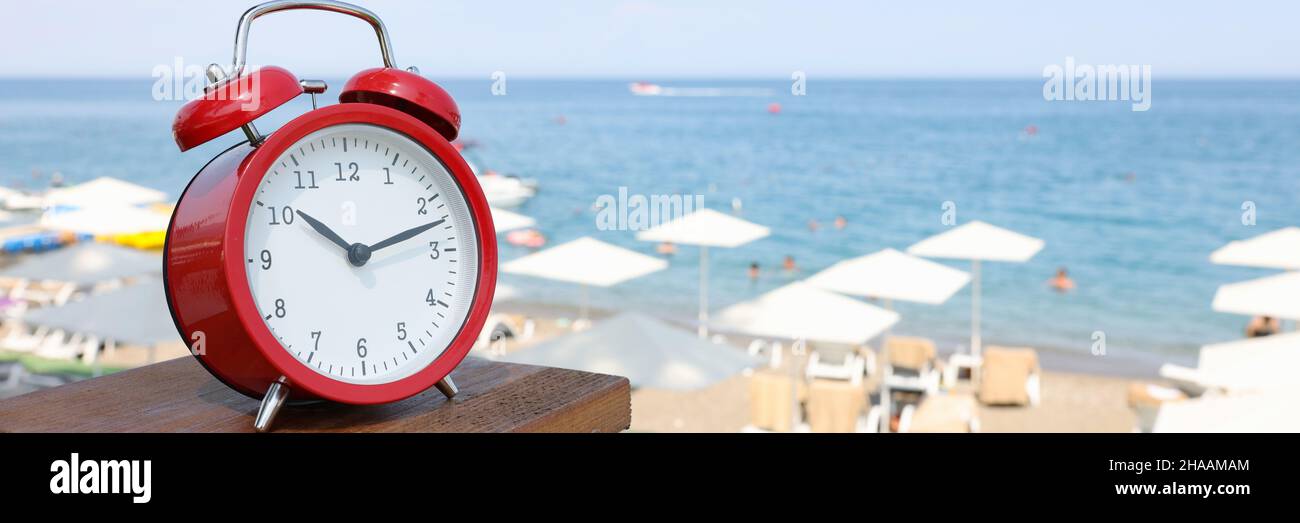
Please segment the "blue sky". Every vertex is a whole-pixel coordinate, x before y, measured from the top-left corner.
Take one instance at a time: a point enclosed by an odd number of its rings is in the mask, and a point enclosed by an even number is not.
[[[1094,0],[1085,2],[1031,1],[814,1],[556,0],[552,1],[358,0],[388,23],[399,65],[418,65],[429,77],[487,77],[496,69],[517,77],[606,77],[654,79],[672,77],[788,77],[792,71],[804,71],[811,77],[1038,77],[1045,65],[1062,63],[1067,55],[1090,64],[1151,64],[1154,75],[1169,77],[1300,77],[1300,32],[1291,26],[1300,18],[1300,2],[1258,0],[1157,2]],[[253,0],[154,1],[133,0],[61,2],[21,0],[7,2],[0,26],[0,76],[96,76],[149,78],[156,64],[170,64],[178,55],[188,64],[229,63],[236,20]],[[337,77],[378,63],[378,51],[368,27],[358,20],[326,13],[274,13],[254,24],[249,62],[285,66],[303,76]]]

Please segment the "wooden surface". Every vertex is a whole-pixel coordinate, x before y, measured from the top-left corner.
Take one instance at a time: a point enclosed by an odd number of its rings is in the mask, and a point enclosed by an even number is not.
[[[494,362],[469,357],[451,374],[461,392],[451,401],[432,388],[404,401],[384,405],[356,406],[327,403],[284,407],[273,426],[275,432],[618,432],[630,426],[630,387],[627,378],[571,370]],[[210,376],[192,357],[182,358],[11,398],[0,402],[0,432],[251,432],[253,417],[260,403],[229,389]]]

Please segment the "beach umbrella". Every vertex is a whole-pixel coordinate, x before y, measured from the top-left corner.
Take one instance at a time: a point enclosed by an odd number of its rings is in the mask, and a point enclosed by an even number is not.
[[[1218,288],[1211,306],[1216,311],[1255,316],[1266,316],[1296,320],[1300,318],[1300,272],[1289,272],[1271,276],[1223,285]]]
[[[972,264],[972,304],[971,355],[978,359],[981,349],[979,304],[980,294],[980,269],[982,261],[1025,262],[1041,250],[1044,244],[1042,240],[1008,230],[980,221],[972,221],[925,239],[908,248],[908,254],[925,257],[970,260]]]
[[[591,329],[559,337],[509,354],[504,359],[511,362],[567,368],[628,377],[633,387],[680,390],[690,390],[706,387],[756,365],[757,361],[740,349],[727,345],[710,343],[690,333],[638,312],[625,312],[605,320]]]
[[[970,276],[966,272],[891,249],[885,249],[872,254],[839,262],[809,278],[806,282],[820,288],[851,295],[883,299],[890,310],[894,299],[934,305],[943,303],[970,281]],[[883,405],[888,409],[890,404],[890,393],[885,379],[878,384]],[[883,431],[888,429],[888,416],[881,419]]]
[[[1300,333],[1293,332],[1207,345],[1201,347],[1197,369],[1204,383],[1233,392],[1268,390],[1295,385],[1295,370],[1300,367]]]
[[[494,226],[497,233],[501,233],[516,229],[531,227],[537,223],[533,218],[516,213],[507,210],[495,208],[491,208],[491,212]]]
[[[168,197],[164,192],[110,177],[101,177],[90,181],[68,187],[50,190],[46,195],[45,202],[46,206],[88,207],[110,205],[131,206],[165,201]]]
[[[1293,226],[1276,230],[1244,240],[1232,241],[1212,253],[1210,257],[1211,262],[1217,264],[1295,270],[1300,269],[1300,227]]]
[[[578,319],[586,321],[588,304],[587,290],[589,286],[608,287],[666,268],[668,263],[662,260],[603,242],[590,237],[583,237],[508,262],[499,266],[502,272],[531,276],[578,284],[582,286],[582,301]]]
[[[893,299],[935,305],[943,303],[970,281],[970,276],[966,272],[891,249],[885,249],[875,253],[839,262],[807,279],[807,283],[816,287],[845,294],[885,300],[888,309]]]
[[[123,205],[84,207],[69,211],[47,211],[39,222],[42,226],[53,230],[95,235],[121,235],[165,231],[169,225],[170,215],[155,211]]]
[[[699,290],[698,333],[701,338],[707,336],[708,328],[708,251],[709,247],[733,248],[767,236],[770,232],[769,228],[709,209],[700,209],[692,213],[659,225],[637,234],[636,238],[641,241],[670,242],[674,244],[695,245],[700,246],[700,279]]]
[[[1152,432],[1199,433],[1216,432],[1248,433],[1265,432],[1300,432],[1300,416],[1295,416],[1294,391],[1282,392],[1273,392],[1232,396],[1202,396],[1192,400],[1166,402],[1160,406],[1153,424]]]
[[[78,284],[89,284],[127,277],[161,273],[162,263],[160,255],[110,244],[98,243],[80,243],[71,246],[43,253],[20,257],[13,265],[0,269],[0,275],[36,281],[47,280],[62,281]]]
[[[716,329],[767,338],[814,341],[851,345],[860,345],[879,335],[898,321],[899,314],[861,301],[815,287],[803,282],[794,282],[766,293],[754,299],[732,305],[719,311],[711,322]]]
[[[148,346],[181,339],[176,329],[166,302],[163,283],[160,279],[151,278],[146,281],[90,296],[85,299],[69,303],[63,306],[39,308],[28,312],[23,319],[25,323],[94,336],[116,342]]]

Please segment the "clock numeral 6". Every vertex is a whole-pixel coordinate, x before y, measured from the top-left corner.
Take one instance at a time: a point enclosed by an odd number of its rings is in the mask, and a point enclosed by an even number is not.
[[[398,341],[407,339],[407,333],[404,322],[399,322],[396,324],[397,332],[397,337]]]
[[[366,338],[360,338],[357,343],[357,353],[360,358],[365,358],[367,355]]]
[[[294,210],[289,206],[283,206],[277,214],[276,206],[267,206],[268,209],[271,215],[271,219],[268,225],[292,224],[294,219]]]
[[[261,268],[264,270],[269,270],[272,266],[272,256],[269,250],[261,250],[260,256],[262,263]]]

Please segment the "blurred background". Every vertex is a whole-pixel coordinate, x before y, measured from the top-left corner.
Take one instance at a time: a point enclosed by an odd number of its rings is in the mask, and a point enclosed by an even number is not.
[[[630,375],[634,386],[634,431],[827,430],[1232,430],[1214,416],[1275,397],[1269,368],[1293,368],[1300,345],[1290,337],[1297,300],[1288,278],[1224,291],[1223,285],[1281,276],[1300,266],[1300,126],[1299,35],[1286,26],[1298,7],[1274,2],[1185,2],[1177,8],[1104,1],[1066,12],[1042,2],[831,2],[810,6],[792,2],[456,2],[363,2],[387,23],[399,66],[414,65],[453,94],[465,116],[459,146],[476,169],[493,205],[521,221],[500,233],[503,293],[475,355]],[[171,206],[199,167],[241,138],[237,132],[182,154],[171,139],[170,122],[201,67],[230,60],[235,24],[250,2],[140,2],[10,5],[0,54],[0,283],[6,318],[0,338],[0,395],[10,396],[186,354],[161,295],[159,254]],[[330,104],[350,73],[380,64],[373,34],[362,22],[323,12],[271,14],[253,25],[249,63],[277,65],[332,86],[320,101]],[[601,230],[597,200],[620,193],[701,196],[705,208],[725,216],[685,224],[741,244],[714,243],[707,258],[710,323],[699,322],[701,248],[666,231]],[[584,236],[664,263],[603,288],[539,270],[527,258]],[[1149,79],[1149,111],[1134,111],[1131,102],[1047,100],[1044,70],[1076,64],[1136,66]],[[304,96],[258,121],[265,133],[312,107]],[[979,258],[979,338],[972,337],[974,258]],[[1278,334],[1269,347],[1220,347],[1265,332]],[[887,248],[899,254],[862,260]]]

